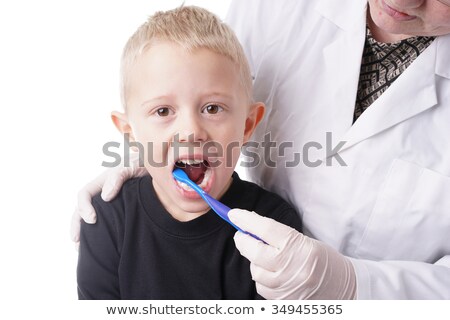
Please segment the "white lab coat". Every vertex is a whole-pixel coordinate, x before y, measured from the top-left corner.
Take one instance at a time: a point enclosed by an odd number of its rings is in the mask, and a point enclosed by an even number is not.
[[[294,205],[302,216],[305,233],[330,245],[351,258],[356,268],[359,299],[450,299],[450,35],[438,37],[370,107],[352,124],[361,59],[364,42],[367,4],[365,0],[248,0],[232,2],[227,20],[236,32],[250,61],[254,79],[254,95],[256,100],[266,102],[266,116],[254,135],[261,142],[264,133],[271,132],[274,143],[293,142],[293,148],[284,148],[284,153],[272,147],[270,157],[278,163],[275,169],[262,164],[250,170],[251,177],[259,184],[278,193]],[[348,141],[338,154],[348,166],[342,166],[331,156],[332,166],[306,166],[305,161],[313,162],[326,158],[326,132],[332,132],[333,147],[341,141]],[[311,141],[319,142],[323,149],[309,148],[308,158],[292,168],[287,168],[286,164]]]

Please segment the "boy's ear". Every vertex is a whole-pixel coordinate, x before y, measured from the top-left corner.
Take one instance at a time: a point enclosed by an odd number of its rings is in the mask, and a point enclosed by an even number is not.
[[[130,123],[129,125],[128,116],[124,113],[122,113],[117,111],[113,111],[112,113],[111,111],[111,118],[116,128],[123,134],[129,134],[130,141],[135,141],[132,129]]]
[[[246,120],[245,127],[244,138],[243,142],[245,143],[249,140],[255,129],[260,122],[263,118],[265,111],[265,107],[264,103],[260,102],[256,102],[258,103],[255,103],[250,106],[250,110]]]

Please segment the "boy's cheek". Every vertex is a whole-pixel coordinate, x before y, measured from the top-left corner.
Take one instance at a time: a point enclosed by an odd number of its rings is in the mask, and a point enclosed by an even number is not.
[[[140,158],[144,161],[144,166],[147,167],[158,167],[156,168],[164,167],[172,164],[168,164],[168,151],[169,143],[161,141],[150,141],[144,142],[141,140],[139,140],[134,148],[138,150]]]

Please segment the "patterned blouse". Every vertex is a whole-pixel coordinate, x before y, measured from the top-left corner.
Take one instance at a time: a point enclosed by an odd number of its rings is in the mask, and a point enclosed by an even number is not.
[[[354,116],[354,121],[391,85],[412,62],[431,44],[435,37],[427,37],[421,36],[413,37],[393,43],[380,43],[374,39],[368,27],[367,30],[366,39],[362,58],[360,74]]]

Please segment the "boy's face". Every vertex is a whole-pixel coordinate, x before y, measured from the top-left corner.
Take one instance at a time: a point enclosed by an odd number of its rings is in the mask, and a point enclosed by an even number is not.
[[[130,138],[144,146],[145,154],[143,155],[145,166],[153,179],[153,185],[163,206],[178,220],[188,221],[206,212],[210,209],[196,192],[179,184],[172,176],[175,166],[183,166],[189,177],[215,198],[220,198],[230,185],[232,173],[238,160],[242,144],[247,141],[263,115],[264,107],[261,103],[250,106],[241,82],[237,66],[228,58],[203,48],[189,53],[174,43],[162,41],[153,45],[139,57],[129,74],[129,82],[127,94],[127,114],[114,112],[112,116],[114,122],[121,132],[130,134]]]

